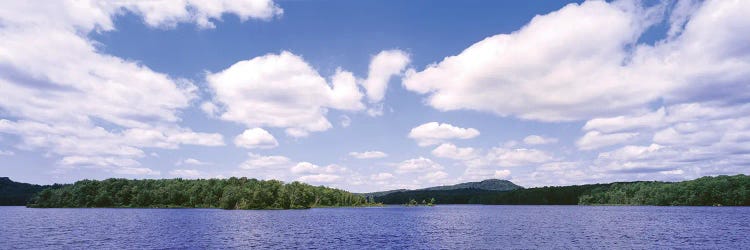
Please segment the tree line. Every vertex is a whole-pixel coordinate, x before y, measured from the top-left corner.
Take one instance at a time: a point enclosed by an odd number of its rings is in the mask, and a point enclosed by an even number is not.
[[[21,206],[26,205],[33,196],[42,190],[47,188],[54,187],[60,187],[60,184],[50,185],[37,185],[25,183],[15,182],[7,177],[0,177],[0,206]]]
[[[359,206],[369,205],[366,198],[343,190],[319,186],[314,186],[298,182],[285,183],[277,180],[262,180],[232,177],[228,179],[200,179],[196,180],[176,179],[163,179],[159,180],[147,179],[141,180],[119,179],[112,178],[100,181],[94,180],[82,180],[69,185],[44,189],[32,198],[28,206],[41,208],[74,207],[179,207],[202,208],[243,209],[301,209],[314,207]]]
[[[598,184],[528,188],[509,191],[494,191],[471,188],[467,189],[445,190],[413,190],[396,192],[373,198],[375,201],[387,204],[402,204],[407,203],[411,200],[422,200],[434,197],[438,204],[475,204],[498,205],[593,205],[600,204],[623,205],[689,205],[710,206],[714,205],[737,206],[750,206],[750,176],[740,175],[730,176],[703,177],[695,180],[676,182],[621,182],[605,184]]]
[[[750,206],[750,176],[740,175],[733,176],[703,177],[695,180],[671,183],[663,182],[615,183],[606,188],[595,189],[590,194],[582,195],[579,199],[579,204],[610,204],[676,206],[713,206],[717,205],[728,206]]]

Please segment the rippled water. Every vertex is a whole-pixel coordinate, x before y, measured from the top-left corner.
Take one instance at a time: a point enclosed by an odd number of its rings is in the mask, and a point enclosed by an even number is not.
[[[318,248],[351,249],[374,248],[463,249],[531,248],[686,248],[750,248],[750,207],[668,207],[588,206],[509,206],[445,205],[433,207],[338,208],[278,211],[232,211],[213,209],[33,209],[21,207],[0,207],[0,249],[43,248],[265,248]]]

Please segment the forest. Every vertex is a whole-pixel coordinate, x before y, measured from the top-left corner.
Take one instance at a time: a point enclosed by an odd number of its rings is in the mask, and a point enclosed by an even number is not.
[[[667,182],[646,182],[624,183],[615,183],[609,186],[595,189],[589,194],[582,195],[579,199],[579,204],[589,205],[594,204],[650,205],[670,206],[750,206],[750,176],[742,175],[732,176],[704,177],[695,180],[671,183]]]
[[[314,207],[357,206],[370,205],[364,196],[356,195],[343,190],[330,188],[322,186],[314,186],[298,182],[285,183],[275,180],[266,181],[253,179],[232,177],[227,179],[200,179],[196,180],[176,179],[164,179],[158,180],[148,179],[140,180],[118,179],[107,179],[102,181],[92,180],[84,180],[78,181],[73,184],[43,190],[33,197],[27,206],[39,208],[82,207],[143,207],[147,208],[166,207],[244,209],[302,209]]]
[[[50,185],[38,185],[25,183],[15,182],[7,177],[0,177],[0,206],[21,206],[25,205],[29,202],[30,198],[40,191],[44,189],[52,187],[57,188],[61,186],[60,184]]]
[[[693,180],[678,182],[659,182],[647,181],[565,186],[529,188],[504,191],[483,190],[474,188],[449,190],[412,190],[390,193],[379,197],[375,197],[375,201],[387,204],[403,204],[413,200],[428,200],[434,197],[437,204],[476,204],[499,205],[652,205],[665,206],[669,205],[710,206],[718,205],[729,206],[750,206],[750,176],[742,175],[706,177]]]
[[[741,175],[704,177],[698,179],[679,182],[666,182],[646,181],[530,188],[523,188],[507,191],[482,189],[475,187],[446,190],[438,189],[402,190],[365,194],[355,194],[342,190],[296,182],[286,183],[275,180],[267,181],[243,178],[186,180],[182,179],[141,180],[109,179],[101,181],[85,180],[65,185],[43,186],[12,182],[8,179],[0,182],[0,193],[6,205],[21,205],[28,201],[27,206],[43,208],[56,207],[175,207],[241,209],[299,209],[317,207],[358,206],[370,206],[376,203],[393,204],[408,204],[412,201],[430,201],[434,204],[538,205],[652,205],[667,206],[671,205],[706,206],[750,206],[750,176]]]

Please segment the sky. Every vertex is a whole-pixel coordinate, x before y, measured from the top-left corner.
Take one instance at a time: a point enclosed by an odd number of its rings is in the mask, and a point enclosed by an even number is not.
[[[83,179],[130,178],[226,178],[231,176],[304,182],[362,192],[435,186],[494,178],[505,179],[526,187],[646,180],[676,181],[723,174],[750,174],[750,35],[750,2],[746,1],[351,1],[274,1],[270,0],[176,1],[60,1],[0,1],[0,175],[18,181],[41,184],[68,183]]]

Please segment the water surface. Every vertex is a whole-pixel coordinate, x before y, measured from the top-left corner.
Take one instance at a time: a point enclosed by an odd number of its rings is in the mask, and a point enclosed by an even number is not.
[[[350,249],[377,248],[456,249],[540,248],[687,248],[745,248],[750,246],[750,207],[650,207],[614,206],[511,206],[444,205],[433,207],[336,208],[300,210],[264,211],[202,209],[35,209],[20,207],[0,207],[0,249],[49,248],[123,248],[127,249],[178,248],[303,248]]]

